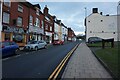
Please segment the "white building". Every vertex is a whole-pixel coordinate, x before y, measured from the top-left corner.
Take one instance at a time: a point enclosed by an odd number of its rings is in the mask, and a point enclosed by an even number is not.
[[[117,33],[118,35],[117,28],[117,15],[102,15],[102,11],[101,13],[98,13],[98,8],[93,8],[93,13],[91,14],[87,17],[86,17],[85,21],[86,31],[86,42],[88,42],[88,39],[91,37],[99,37],[105,39],[115,38],[114,39],[114,41],[117,41]]]
[[[68,30],[66,26],[62,23],[62,41],[67,41]]]
[[[117,7],[117,13],[118,17],[117,18],[117,27],[118,25],[117,29],[119,33],[118,34],[118,41],[120,41],[120,0]]]
[[[55,21],[54,26],[54,40],[58,40],[59,38],[59,26]]]

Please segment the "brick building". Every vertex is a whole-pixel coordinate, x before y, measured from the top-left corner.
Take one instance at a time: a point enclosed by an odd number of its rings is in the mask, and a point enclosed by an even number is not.
[[[68,41],[76,41],[76,37],[74,31],[70,28],[68,28]]]
[[[52,43],[54,40],[54,22],[53,15],[52,17],[49,13],[49,9],[47,8],[47,4],[44,8],[43,12],[45,17],[44,18],[44,25],[45,37],[45,41],[48,43]]]
[[[18,44],[20,45],[18,46],[24,46],[27,42],[29,40],[33,40],[31,39],[38,40],[42,40],[44,35],[44,25],[43,27],[44,16],[42,12],[41,13],[39,4],[33,5],[31,3],[27,2],[3,2],[2,19],[2,41],[8,40],[13,41],[14,41]]]

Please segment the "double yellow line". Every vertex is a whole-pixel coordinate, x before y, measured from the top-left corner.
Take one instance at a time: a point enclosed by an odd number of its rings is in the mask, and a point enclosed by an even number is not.
[[[79,45],[78,43],[71,51],[67,54],[61,62],[56,68],[53,72],[48,79],[49,80],[55,80],[64,66],[67,61],[75,50]]]

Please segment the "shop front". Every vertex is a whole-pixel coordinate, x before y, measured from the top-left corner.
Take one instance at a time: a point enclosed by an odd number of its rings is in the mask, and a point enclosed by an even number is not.
[[[52,33],[50,32],[45,32],[46,37],[45,41],[49,44],[50,43],[52,43]]]
[[[29,40],[27,41],[32,40],[37,40],[38,41],[43,40],[44,36],[44,30],[42,28],[31,26],[29,26],[29,33],[28,31]]]
[[[24,46],[26,43],[26,36],[25,32],[23,28],[19,28],[14,26],[10,26],[4,25],[2,27],[2,41],[6,41],[7,40],[16,42],[19,46]]]

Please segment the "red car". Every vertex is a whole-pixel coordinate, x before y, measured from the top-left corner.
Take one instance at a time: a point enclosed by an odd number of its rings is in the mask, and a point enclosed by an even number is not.
[[[63,45],[64,43],[64,41],[60,40],[54,40],[53,45]]]

